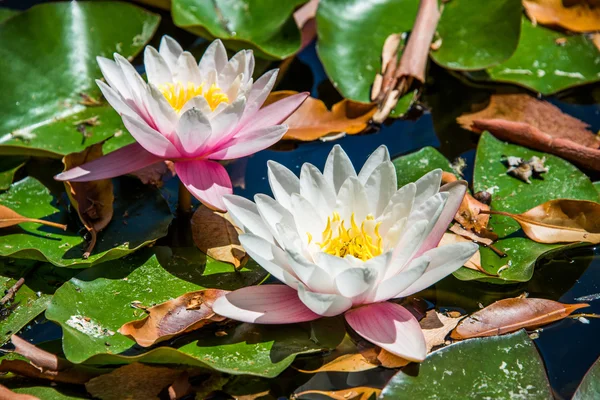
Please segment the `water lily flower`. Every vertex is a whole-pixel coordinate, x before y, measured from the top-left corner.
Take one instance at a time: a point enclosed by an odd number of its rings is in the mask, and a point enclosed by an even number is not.
[[[426,288],[458,269],[478,250],[477,245],[469,242],[437,246],[456,212],[466,191],[466,182],[458,181],[440,187],[442,170],[435,170],[397,190],[396,171],[385,146],[379,147],[368,159],[358,175],[343,149],[336,145],[328,156],[323,173],[309,163],[303,164],[299,178],[281,164],[270,161],[268,165],[268,179],[275,198],[260,194],[254,197],[255,203],[238,196],[224,196],[227,209],[235,221],[244,231],[239,240],[249,255],[273,276],[284,283],[245,287],[220,298],[214,303],[213,310],[222,316],[250,323],[275,324],[303,322],[343,314],[348,324],[362,337],[396,355],[415,361],[422,361],[426,356],[426,344],[419,323],[407,309],[389,300],[409,296]]]
[[[144,81],[129,62],[117,53],[114,61],[98,56],[98,62],[107,83],[96,81],[106,99],[121,116],[125,126],[137,142],[126,146],[103,157],[57,175],[57,180],[86,181],[110,178],[132,172],[162,160],[173,160],[180,180],[194,196],[209,207],[224,210],[222,195],[232,193],[232,185],[226,170],[218,161],[244,157],[266,148],[280,140],[288,128],[280,124],[298,108],[309,94],[297,94],[261,108],[276,82],[277,70],[270,70],[253,83],[252,77],[255,61],[251,50],[242,50],[228,60],[225,48],[220,40],[215,40],[207,49],[199,63],[172,38],[164,35],[158,51],[149,45],[145,48],[144,61],[148,82]]]

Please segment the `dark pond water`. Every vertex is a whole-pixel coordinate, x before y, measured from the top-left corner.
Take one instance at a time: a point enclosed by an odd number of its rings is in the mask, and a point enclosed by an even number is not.
[[[426,95],[421,99],[422,105],[412,112],[413,120],[398,120],[379,128],[373,128],[373,133],[346,137],[333,142],[287,143],[234,162],[227,167],[234,181],[236,194],[251,198],[257,193],[270,193],[266,175],[266,161],[273,160],[282,163],[298,174],[304,161],[322,168],[327,155],[334,144],[341,144],[358,169],[372,151],[382,144],[387,145],[393,157],[417,150],[424,146],[435,146],[450,160],[463,156],[471,167],[478,136],[460,128],[454,121],[457,116],[470,109],[472,104],[484,102],[491,92],[519,92],[517,87],[473,87],[432,64],[429,72]],[[516,296],[526,292],[533,297],[541,297],[568,303],[585,301],[590,303],[587,313],[600,313],[600,279],[600,248],[587,247],[573,250],[539,261],[533,279],[529,282],[517,285],[495,285],[472,282],[462,282],[451,276],[421,294],[436,307],[456,309],[471,312],[502,298]],[[590,320],[588,324],[568,319],[543,329],[535,341],[546,366],[551,384],[558,399],[569,399],[587,370],[600,355],[600,320]],[[330,105],[341,98],[327,79],[313,45],[304,50],[292,64],[279,88],[311,91],[312,95],[323,99]],[[600,130],[600,85],[580,88],[549,100],[566,112],[590,124],[594,131]],[[324,390],[371,384],[384,385],[394,371],[377,370],[359,374],[317,374],[301,387]],[[60,338],[60,328],[48,323],[43,323],[26,330],[25,336],[37,342]],[[161,30],[191,44],[195,38],[172,27],[168,14],[164,16]],[[26,8],[37,1],[10,0],[4,5],[15,8]],[[165,195],[174,197],[177,183],[171,180],[165,189]],[[467,169],[464,177],[471,180],[471,171]],[[593,180],[600,180],[599,176],[590,175]],[[157,46],[158,36],[153,41]]]

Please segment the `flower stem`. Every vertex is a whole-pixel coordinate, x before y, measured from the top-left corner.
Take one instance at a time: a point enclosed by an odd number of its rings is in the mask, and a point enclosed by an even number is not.
[[[182,182],[179,182],[178,199],[178,213],[183,214],[187,214],[191,213],[192,207],[192,201],[191,194],[188,190],[183,184]]]

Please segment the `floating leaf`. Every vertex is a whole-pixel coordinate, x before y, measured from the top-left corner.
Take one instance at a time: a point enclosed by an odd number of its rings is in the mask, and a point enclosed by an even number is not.
[[[355,134],[364,131],[376,110],[375,104],[369,103],[359,103],[351,100],[345,99],[337,103],[329,110],[323,101],[309,96],[304,103],[284,122],[289,128],[283,139],[307,141],[315,140],[333,133]],[[297,93],[293,91],[278,91],[270,94],[265,104],[266,105]]]
[[[331,372],[359,372],[373,369],[378,367],[378,365],[368,362],[362,354],[358,353],[354,353],[352,354],[344,354],[334,359],[315,370],[298,370],[301,372],[308,373]]]
[[[214,321],[220,321],[225,318],[216,315],[212,310],[212,305],[217,298],[229,292],[228,291],[215,289],[207,289],[188,293],[158,305],[145,309],[148,316],[141,320],[132,321],[123,325],[118,332],[133,339],[141,346],[148,347],[156,343],[167,340],[177,335],[199,329],[203,326]]]
[[[3,191],[9,188],[13,181],[16,173],[21,167],[23,167],[28,159],[27,157],[16,157],[4,156],[0,158],[0,191]]]
[[[563,33],[553,31],[541,26],[534,26],[527,18],[523,17],[520,37],[517,49],[510,59],[494,67],[481,72],[475,72],[470,75],[475,80],[489,80],[516,84],[546,95],[552,94],[568,88],[598,81],[600,78],[597,74],[600,67],[600,58],[592,40],[582,35],[568,37],[563,45],[557,45],[556,39],[565,39]]]
[[[112,179],[104,179],[100,180],[85,182],[73,182],[65,181],[64,183],[67,194],[81,221],[92,236],[89,244],[83,255],[83,258],[88,258],[95,246],[97,238],[97,233],[106,227],[110,222],[113,216],[113,204],[114,200]],[[66,171],[102,157],[102,148],[103,142],[92,145],[81,152],[68,154],[63,159],[63,163]]]
[[[465,398],[466,393],[469,398],[480,399],[488,398],[497,399],[511,399],[511,393],[517,394],[531,400],[549,400],[553,398],[551,389],[546,376],[544,366],[534,344],[524,331],[499,337],[481,338],[464,341],[444,348],[429,355],[425,361],[419,365],[419,371],[399,371],[389,382],[382,392],[380,399],[390,400],[402,398],[413,399],[424,399],[440,397],[443,392],[444,398],[453,399]]]
[[[600,30],[600,6],[584,1],[580,2],[572,2],[566,6],[562,0],[523,0],[523,5],[527,14],[531,20],[539,24],[554,27],[560,27],[575,32],[590,32]]]
[[[493,211],[493,214],[510,217],[518,222],[526,235],[534,241],[542,243],[589,242],[595,244],[600,243],[600,204],[596,202],[564,199],[558,199],[546,202],[522,214],[515,214],[499,211]]]
[[[191,225],[194,242],[198,248],[211,257],[217,260],[233,264],[235,268],[239,268],[246,261],[248,257],[244,249],[239,242],[238,235],[243,232],[229,219],[227,214],[212,210],[204,206],[200,206],[194,213],[191,220]]]
[[[564,304],[547,299],[518,297],[498,301],[470,315],[461,321],[451,335],[452,339],[465,339],[477,337],[495,336],[513,332],[523,328],[534,329],[565,318],[578,309],[590,306],[586,304]]]
[[[31,223],[40,224],[64,230],[68,229],[66,225],[61,224],[45,220],[38,219],[25,217],[12,210],[6,206],[0,205],[0,228],[5,228],[10,227],[24,223]]]
[[[20,154],[49,156],[58,158],[68,153],[80,151],[91,144],[97,143],[121,132],[121,136],[108,142],[105,151],[110,151],[133,142],[131,136],[125,131],[119,115],[107,103],[90,102],[85,99],[100,99],[100,93],[94,81],[102,76],[96,60],[96,56],[110,57],[115,51],[126,57],[134,57],[150,39],[158,25],[159,17],[133,5],[121,2],[57,2],[37,5],[9,19],[0,25],[0,37],[4,38],[0,46],[0,67],[3,72],[0,81],[5,93],[0,100],[0,106],[5,117],[0,121],[0,154]],[[95,118],[97,126],[82,126],[78,131],[79,123]],[[52,68],[39,68],[42,64]]]
[[[1,23],[13,16],[19,14],[19,10],[12,9],[8,8],[0,8],[0,23]]]
[[[519,39],[521,15],[521,0],[498,0],[494,1],[480,0],[470,1],[451,1],[444,4],[443,13],[437,29],[441,43],[439,49],[431,51],[431,58],[438,64],[446,68],[460,70],[477,70],[491,67],[509,59],[516,49]],[[494,25],[494,30],[488,27]]]
[[[74,227],[65,232],[52,228],[40,228],[37,224],[24,223],[16,227],[0,230],[0,256],[47,261],[55,265],[80,268],[122,257],[166,235],[172,216],[167,204],[157,189],[144,185],[132,178],[123,177],[113,180],[115,191],[114,218],[100,236],[94,253],[87,259],[83,259],[85,240],[77,233],[78,228]],[[54,223],[69,223],[70,216],[66,209],[66,197],[60,202],[38,181],[30,176],[12,185],[10,190],[0,195],[0,203],[10,207],[20,213],[28,213],[31,217],[42,218]]]
[[[195,0],[172,0],[172,10],[173,20],[176,25],[193,33],[209,39],[218,38],[223,39],[228,47],[238,50],[252,48],[260,55],[268,58],[283,59],[293,55],[300,49],[301,41],[300,32],[293,18],[293,11],[309,0],[290,0],[286,1],[272,0],[264,1],[236,0],[225,2],[219,2]]]
[[[572,400],[580,400],[595,399],[600,397],[600,359],[598,359],[592,366],[586,374],[580,384],[572,398]]]
[[[331,391],[309,390],[294,394],[297,398],[301,398],[306,395],[315,394],[323,395],[335,400],[369,400],[373,398],[377,398],[381,392],[381,389],[369,387],[354,387],[354,388]]]

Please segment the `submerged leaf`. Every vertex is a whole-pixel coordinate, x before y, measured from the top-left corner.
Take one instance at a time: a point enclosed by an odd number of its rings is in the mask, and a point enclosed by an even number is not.
[[[600,204],[592,201],[564,199],[556,199],[539,205],[521,214],[514,214],[498,211],[491,211],[492,214],[507,216],[512,218],[520,224],[525,234],[534,241],[542,243],[589,242],[595,244],[600,243]]]
[[[207,289],[188,293],[153,307],[146,309],[148,316],[141,320],[132,321],[125,324],[119,329],[119,333],[132,338],[141,346],[148,347],[158,342],[167,340],[177,335],[199,329],[203,326],[215,321],[220,321],[224,319],[212,312],[212,305],[216,299],[229,292],[227,290]]]
[[[211,257],[217,260],[233,264],[236,269],[241,267],[244,264],[248,257],[244,249],[239,242],[238,235],[243,232],[231,222],[227,214],[212,210],[204,206],[200,206],[194,213],[191,220],[191,227],[194,242],[199,249]]]
[[[580,1],[570,2],[569,6],[566,6],[567,1],[559,0],[523,0],[523,5],[527,14],[531,20],[542,25],[554,27],[561,27],[574,32],[590,32],[600,30],[600,8],[597,4],[593,5],[591,1]]]
[[[500,335],[516,331],[523,328],[530,329],[536,328],[567,317],[576,310],[588,306],[588,304],[564,304],[547,299],[518,297],[498,301],[471,315],[461,321],[451,335],[452,339],[464,339]]]
[[[0,228],[4,228],[28,222],[37,223],[58,228],[64,230],[68,229],[66,225],[56,223],[49,221],[38,219],[25,217],[12,210],[6,206],[0,205]]]
[[[333,133],[355,134],[361,132],[367,128],[368,124],[376,110],[376,105],[372,103],[361,103],[346,99],[334,104],[330,111],[323,101],[309,96],[304,103],[284,122],[289,128],[283,139],[307,141],[315,140]],[[267,105],[297,93],[293,91],[279,91],[271,93],[265,103]]]

